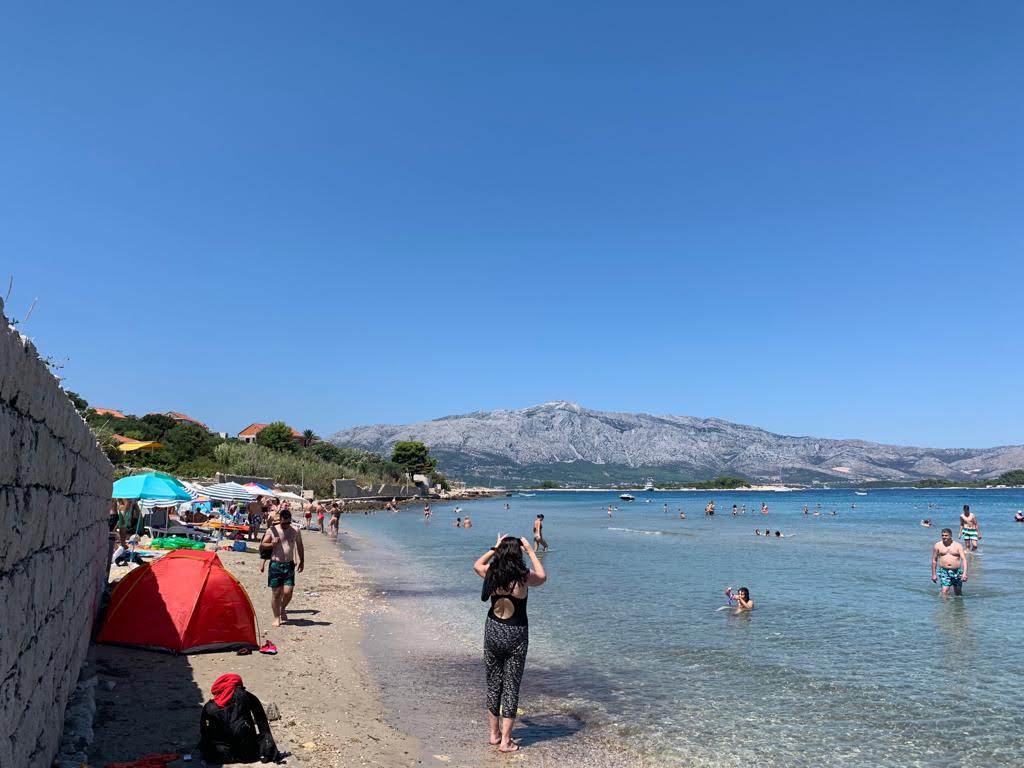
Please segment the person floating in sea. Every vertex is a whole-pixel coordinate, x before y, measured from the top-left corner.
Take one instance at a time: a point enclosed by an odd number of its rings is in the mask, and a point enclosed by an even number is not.
[[[429,503],[424,503],[424,510],[423,515],[425,523],[429,520],[432,514],[430,508]]]
[[[981,535],[980,524],[975,514],[970,511],[969,505],[965,504],[960,518],[960,524],[959,537],[963,540],[965,549],[970,552],[976,552]]]
[[[462,519],[457,517],[454,523],[454,527],[459,528],[463,527],[462,526]]]
[[[607,514],[608,518],[612,518],[613,516],[613,507],[610,505],[608,505],[607,510]]]
[[[767,504],[763,502],[762,501],[761,510],[762,515],[768,515],[769,513],[769,509]]]
[[[714,500],[710,500],[706,506],[705,511],[706,516],[713,516],[715,513],[715,504]]]
[[[1024,523],[1024,511],[1018,510],[1015,515],[1014,520],[1019,523]]]
[[[543,535],[543,528],[544,514],[538,514],[534,522],[533,527],[534,546],[537,551],[545,551],[549,549],[548,543]]]
[[[463,520],[463,528],[468,529],[472,528],[472,522],[470,516],[466,515]]]
[[[932,523],[930,519],[931,518],[926,518],[920,521],[920,525],[924,527],[932,527]]]
[[[931,581],[940,583],[942,598],[947,597],[951,586],[956,596],[962,595],[962,584],[968,580],[968,561],[964,548],[960,543],[953,540],[952,531],[948,527],[941,530],[941,539],[933,547],[931,562]]]
[[[543,585],[547,578],[543,565],[525,538],[519,539],[499,534],[496,545],[479,557],[472,568],[484,581],[480,600],[491,601],[484,628],[484,657],[486,669],[489,743],[502,752],[515,752],[520,748],[510,737],[517,713],[519,692],[529,643],[529,625],[527,613],[528,588]],[[531,561],[532,569],[527,567],[523,560],[524,551]]]
[[[807,505],[804,505],[803,508],[803,513],[804,515],[808,515],[809,513],[809,509]]]
[[[686,518],[685,512],[684,512],[682,508],[680,508],[679,511],[679,519],[681,520],[685,520]]]
[[[738,516],[738,508],[737,504],[733,504],[732,509],[732,516]]]
[[[730,586],[725,589],[725,596],[728,602],[728,606],[723,606],[723,608],[728,607],[736,607],[736,613],[745,612],[754,609],[754,602],[750,598],[749,590],[745,587],[740,588],[734,592]]]

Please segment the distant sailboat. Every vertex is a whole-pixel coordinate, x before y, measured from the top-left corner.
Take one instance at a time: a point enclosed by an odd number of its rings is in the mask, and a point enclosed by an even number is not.
[[[856,489],[855,494],[859,496],[867,496],[869,492],[861,490],[857,490]]]

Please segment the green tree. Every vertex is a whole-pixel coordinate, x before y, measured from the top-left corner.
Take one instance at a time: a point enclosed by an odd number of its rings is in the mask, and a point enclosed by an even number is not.
[[[320,439],[311,429],[305,429],[302,434],[302,444],[304,447],[308,447],[312,445]]]
[[[142,417],[141,421],[152,429],[154,433],[154,439],[157,439],[175,427],[178,423],[173,419],[160,413],[151,413]]]
[[[202,428],[197,425],[189,423],[181,423],[174,426],[163,435],[162,441],[169,452],[172,460],[175,465],[191,462],[202,456],[212,456],[212,441],[209,434]]]
[[[400,465],[410,474],[424,474],[429,475],[435,471],[437,464],[436,460],[430,457],[428,447],[420,441],[400,441],[395,444],[391,459],[393,463]]]
[[[88,402],[77,393],[70,390],[65,390],[65,393],[79,412],[84,413],[89,407]]]
[[[295,449],[296,445],[291,429],[288,425],[281,421],[277,421],[269,424],[258,433],[256,439],[257,444],[270,448],[276,451],[291,451]]]
[[[556,489],[560,487],[559,484],[554,481],[550,480],[543,480],[538,486],[538,488],[543,489]]]

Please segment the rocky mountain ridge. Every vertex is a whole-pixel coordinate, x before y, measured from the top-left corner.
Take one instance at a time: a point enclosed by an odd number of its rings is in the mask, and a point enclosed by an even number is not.
[[[707,479],[720,474],[735,474],[758,481],[821,482],[910,482],[930,478],[978,480],[1024,467],[1024,446],[1006,446],[983,449],[942,449],[889,445],[864,441],[782,435],[720,419],[594,411],[562,400],[521,409],[468,413],[405,425],[379,425],[355,427],[332,434],[330,442],[387,454],[398,440],[421,440],[440,460],[441,469],[454,476],[474,481],[537,482],[546,479],[591,485],[633,481],[649,473],[661,482]]]

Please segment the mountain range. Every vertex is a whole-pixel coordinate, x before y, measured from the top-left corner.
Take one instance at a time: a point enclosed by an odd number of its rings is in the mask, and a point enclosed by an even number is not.
[[[860,440],[789,436],[714,418],[595,411],[571,402],[556,401],[522,409],[477,412],[403,425],[358,426],[337,432],[328,439],[337,445],[360,448],[388,455],[397,441],[417,440],[427,444],[445,474],[470,482],[529,484],[547,480],[570,485],[604,485],[633,482],[650,475],[658,482],[681,482],[709,479],[718,475],[736,475],[760,482],[822,483],[913,482],[925,479],[976,480],[996,477],[1004,472],[1024,467],[1024,446],[1006,446],[983,449],[947,449],[889,445]]]

